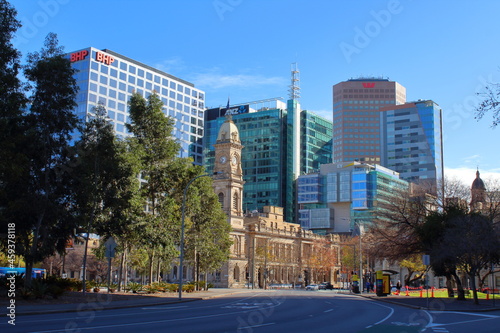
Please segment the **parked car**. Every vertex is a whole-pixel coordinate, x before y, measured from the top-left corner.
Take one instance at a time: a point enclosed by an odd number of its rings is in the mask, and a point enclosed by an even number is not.
[[[305,287],[307,288],[304,289],[309,290],[319,290],[319,286],[316,284],[311,284]]]
[[[324,282],[318,285],[319,289],[320,290],[333,290],[333,285],[329,282]]]

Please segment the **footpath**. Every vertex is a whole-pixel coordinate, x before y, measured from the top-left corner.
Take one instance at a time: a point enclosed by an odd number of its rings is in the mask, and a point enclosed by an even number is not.
[[[46,300],[34,300],[30,301],[16,300],[15,312],[16,316],[42,314],[89,311],[98,311],[106,309],[116,309],[143,306],[148,306],[161,305],[223,297],[253,291],[249,289],[214,288],[209,290],[182,294],[182,299],[179,299],[178,293],[144,294],[108,293],[104,292],[96,293],[91,292],[84,295],[80,293],[74,293],[64,296],[59,300],[50,301]],[[0,316],[7,316],[8,299],[7,303],[0,308]]]
[[[182,299],[178,299],[178,293],[146,294],[108,293],[104,292],[96,293],[88,293],[84,296],[80,293],[71,293],[62,297],[58,300],[36,300],[30,301],[16,300],[15,312],[16,316],[42,314],[91,311],[98,311],[106,309],[116,309],[133,307],[161,305],[223,297],[256,291],[258,290],[243,289],[213,288],[208,290],[182,294]],[[346,292],[344,293],[361,297],[416,309],[422,309],[436,311],[482,312],[500,310],[500,296],[488,300],[480,299],[477,306],[471,298],[461,302],[455,299],[405,296],[403,294],[380,297],[373,293],[354,294]],[[7,316],[8,299],[2,299],[2,304],[0,308],[0,316]],[[336,294],[343,294],[344,292],[330,291]]]

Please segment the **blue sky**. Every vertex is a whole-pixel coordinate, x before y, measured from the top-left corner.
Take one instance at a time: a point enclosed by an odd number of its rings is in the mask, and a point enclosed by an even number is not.
[[[225,105],[229,95],[233,104],[275,97],[288,97],[291,64],[296,62],[300,71],[301,107],[332,119],[332,84],[362,76],[382,76],[398,82],[407,88],[407,100],[432,99],[442,107],[444,116],[444,148],[446,175],[459,177],[470,184],[478,166],[484,179],[500,173],[500,129],[491,129],[491,115],[478,122],[474,117],[474,107],[480,102],[477,95],[488,82],[500,82],[500,19],[500,1],[373,0],[369,1],[316,0],[11,0],[23,25],[14,44],[24,54],[39,50],[47,33],[55,32],[67,52],[90,46],[109,49],[194,83],[197,87],[206,91],[206,104],[210,107]]]

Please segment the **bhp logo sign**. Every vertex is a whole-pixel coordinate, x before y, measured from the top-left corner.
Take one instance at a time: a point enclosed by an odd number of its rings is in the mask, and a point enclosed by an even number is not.
[[[82,60],[86,58],[88,54],[88,51],[86,50],[81,50],[83,51],[76,52],[71,54],[70,57],[70,62],[73,62]]]
[[[113,57],[110,55],[105,54],[100,52],[96,52],[96,55],[95,60],[103,63],[107,65],[109,65],[114,62],[114,57]]]
[[[375,86],[375,82],[363,82],[362,84],[364,88],[374,88]]]

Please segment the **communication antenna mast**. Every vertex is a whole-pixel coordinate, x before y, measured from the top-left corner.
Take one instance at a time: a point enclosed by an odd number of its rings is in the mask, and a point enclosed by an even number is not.
[[[298,69],[297,63],[292,63],[291,68],[291,83],[289,91],[290,95],[289,94],[290,99],[297,100],[300,98],[300,89],[299,85],[300,77],[300,73]]]

